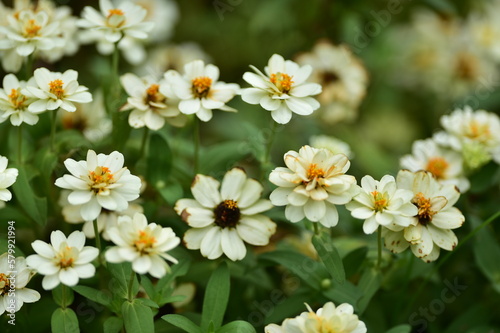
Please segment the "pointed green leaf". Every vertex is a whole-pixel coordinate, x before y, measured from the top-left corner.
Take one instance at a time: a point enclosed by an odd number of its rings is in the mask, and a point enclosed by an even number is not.
[[[113,283],[113,293],[123,298],[127,298],[128,294],[128,290],[129,280],[131,278],[132,272],[131,264],[127,262],[118,264],[114,264],[108,263],[107,268],[112,275],[116,282],[117,283]],[[137,278],[137,274],[134,274],[133,293],[134,295],[138,292],[139,288],[139,284]]]
[[[153,313],[150,307],[144,305],[140,302],[134,300],[133,302],[125,301],[122,305],[122,311],[124,323],[125,328],[127,332],[140,333],[154,333],[154,328]]]
[[[341,284],[345,282],[345,273],[343,263],[337,250],[333,244],[330,237],[323,233],[323,236],[313,235],[312,242],[320,258],[327,270],[331,277],[337,282]]]
[[[236,332],[241,333],[256,333],[256,331],[254,327],[249,323],[245,321],[243,321],[237,320],[239,321],[234,321],[227,324],[217,330],[216,333],[232,333]]]
[[[204,298],[202,315],[201,326],[202,331],[207,331],[211,321],[212,322],[215,330],[221,326],[228,302],[230,290],[230,279],[229,270],[226,263],[224,261],[212,274],[208,282]]]
[[[79,294],[95,302],[103,305],[107,307],[110,305],[111,300],[112,296],[108,293],[86,286],[78,285],[71,288]]]
[[[489,228],[484,228],[477,233],[473,249],[474,249],[474,255],[476,263],[483,274],[489,279],[496,291],[500,293],[500,266],[498,263],[498,259],[500,256],[500,246],[496,240],[493,233],[486,229]]]
[[[175,326],[184,330],[189,333],[201,333],[201,329],[189,319],[181,315],[175,314],[168,314],[170,315],[166,315],[162,316],[162,319]]]
[[[53,298],[57,305],[62,306],[60,307],[67,306],[68,306],[72,304],[74,299],[74,295],[73,290],[68,287],[64,285],[61,284],[54,289],[52,291]]]
[[[411,331],[411,326],[407,324],[403,324],[392,328],[385,333],[410,333]]]
[[[28,175],[24,167],[19,167],[18,165],[19,174],[16,181],[12,186],[13,192],[19,203],[27,214],[29,216],[37,223],[41,225],[45,225],[47,220],[47,202],[46,198],[41,198],[36,195],[29,181]]]
[[[358,287],[361,291],[363,295],[358,303],[358,313],[362,314],[367,307],[371,299],[375,294],[380,287],[382,279],[382,277],[379,271],[373,268],[367,268],[364,272],[359,282]]]
[[[154,133],[150,135],[148,153],[146,178],[155,188],[163,188],[167,183],[170,173],[172,165],[172,153],[169,144],[163,136],[157,133]]]
[[[104,333],[118,333],[122,330],[123,326],[123,320],[120,318],[112,316],[112,317],[107,318],[103,325],[103,329]]]
[[[58,308],[53,312],[51,319],[51,329],[53,333],[76,333],[80,332],[79,327],[77,316],[73,310],[69,308],[64,309]]]

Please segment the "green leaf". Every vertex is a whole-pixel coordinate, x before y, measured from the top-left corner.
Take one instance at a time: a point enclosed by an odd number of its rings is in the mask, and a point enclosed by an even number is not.
[[[106,319],[103,325],[103,329],[104,333],[118,333],[122,330],[123,326],[123,320],[120,318],[113,316]]]
[[[392,328],[385,333],[410,333],[411,331],[411,326],[407,324],[403,324]]]
[[[154,133],[150,135],[149,143],[146,178],[155,188],[163,188],[167,184],[167,180],[172,167],[172,153],[169,144],[163,136],[157,133]]]
[[[380,287],[382,279],[382,277],[379,271],[373,268],[367,268],[364,272],[359,282],[358,287],[363,295],[358,303],[358,313],[361,314],[365,311],[371,299],[375,294]]]
[[[337,282],[341,284],[345,283],[345,273],[343,263],[337,250],[333,244],[330,237],[323,232],[322,236],[314,235],[312,239],[312,242],[320,258],[327,270],[331,277]]]
[[[202,155],[200,157],[200,173],[206,174],[211,172],[212,173],[218,171],[225,171],[231,167],[231,165],[240,160],[248,154],[248,149],[242,149],[246,145],[240,141],[229,141],[213,145],[202,151]]]
[[[479,231],[476,235],[473,250],[474,248],[474,255],[476,263],[483,274],[489,279],[496,291],[500,293],[500,266],[498,263],[498,258],[500,258],[500,246],[496,240],[493,233],[486,227]]]
[[[180,184],[175,180],[169,180],[163,187],[159,186],[158,185],[162,185],[157,183],[157,188],[157,189],[161,196],[169,205],[174,206],[176,201],[183,197],[184,196],[184,192],[181,184]]]
[[[107,307],[109,307],[111,299],[111,297],[109,294],[102,291],[86,286],[78,285],[71,288],[79,294],[95,302],[103,305]]]
[[[151,299],[143,298],[137,298],[136,301],[137,301],[144,305],[154,308],[159,308],[158,304],[152,300]]]
[[[349,281],[347,281],[341,285],[335,285],[331,288],[322,292],[324,296],[335,303],[335,304],[339,303],[348,303],[352,305],[357,311],[357,304],[363,295],[359,288],[354,285]]]
[[[278,289],[281,297],[270,297],[269,302],[263,301],[257,304],[257,308],[252,312],[254,315],[251,319],[255,326],[260,326],[264,324],[275,323],[283,321],[283,318],[293,317],[297,314],[305,311],[306,309],[304,303],[312,304],[315,300],[315,295],[308,290],[305,292],[298,292],[288,297]],[[249,315],[248,319],[250,319]]]
[[[57,305],[61,306],[62,307],[68,306],[72,304],[74,299],[74,295],[73,290],[66,286],[62,284],[59,285],[59,286],[52,290],[52,292],[53,298]]]
[[[45,225],[47,220],[47,202],[46,198],[41,198],[36,195],[33,189],[30,184],[29,180],[28,175],[24,167],[17,166],[19,173],[16,181],[12,187],[14,195],[17,199],[19,203],[27,214],[29,216],[37,223],[41,225]]]
[[[58,308],[53,312],[51,319],[51,329],[53,333],[71,333],[75,332],[76,333],[80,332],[79,327],[77,316],[73,310],[69,308],[64,309]]]
[[[237,320],[239,321],[234,321],[227,324],[217,330],[216,333],[232,333],[236,332],[241,333],[256,333],[256,331],[254,327],[249,323],[245,321]]]
[[[208,282],[204,298],[201,324],[201,328],[204,333],[208,329],[210,322],[213,322],[214,328],[215,330],[221,327],[229,297],[230,289],[230,280],[229,269],[224,261],[212,274]]]
[[[113,292],[113,294],[116,294],[121,297],[126,298],[128,297],[128,288],[129,280],[132,274],[131,264],[127,262],[118,264],[114,264],[108,263],[107,268],[112,275],[116,280],[117,284],[113,284],[116,288]],[[139,284],[137,278],[137,274],[134,274],[133,293],[134,295],[138,292],[139,288]]]
[[[122,303],[122,311],[124,323],[125,328],[127,332],[139,333],[143,333],[154,332],[154,327],[153,314],[151,308],[142,304],[142,303],[137,301],[129,302],[128,300]]]
[[[350,277],[357,273],[360,269],[361,265],[364,261],[367,255],[368,251],[368,247],[364,246],[351,251],[343,259],[343,263],[346,277]]]
[[[161,317],[162,319],[175,326],[184,330],[189,333],[200,333],[202,332],[200,328],[189,319],[181,315],[175,314],[168,314],[170,315],[165,315]]]

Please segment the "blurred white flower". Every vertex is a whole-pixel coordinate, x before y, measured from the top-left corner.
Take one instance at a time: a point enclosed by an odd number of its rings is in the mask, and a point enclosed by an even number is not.
[[[189,63],[184,66],[184,75],[181,76],[176,70],[170,70],[165,73],[165,78],[171,89],[180,100],[178,107],[183,114],[195,114],[201,121],[208,122],[213,116],[212,109],[235,112],[236,110],[226,105],[237,93],[240,87],[236,84],[229,84],[219,81],[219,68],[211,64],[206,64],[201,60],[196,60]],[[161,91],[166,96],[169,92],[167,91]]]
[[[366,94],[368,82],[368,75],[366,70],[360,60],[351,51],[346,45],[333,46],[329,41],[320,41],[315,46],[311,52],[302,54],[297,58],[297,62],[301,65],[308,65],[312,66],[313,70],[310,80],[321,85],[323,90],[317,97],[321,106],[316,114],[329,123],[334,123],[346,120],[351,121],[355,119],[357,115],[359,106]]]
[[[10,201],[12,198],[12,194],[7,188],[14,184],[17,178],[18,174],[18,169],[14,168],[7,168],[8,163],[8,159],[4,156],[0,156],[0,209],[4,205],[3,201]]]
[[[233,168],[226,173],[221,184],[212,177],[197,174],[191,188],[192,193],[195,199],[184,199],[178,200],[174,209],[191,228],[184,234],[184,241],[188,249],[200,249],[203,256],[211,260],[220,257],[223,253],[230,259],[234,261],[243,259],[247,252],[244,242],[257,246],[268,245],[270,237],[276,232],[276,224],[261,213],[272,208],[271,201],[260,198],[263,190],[262,186],[258,181],[248,178],[245,172],[238,168]]]
[[[470,183],[463,173],[463,158],[460,153],[441,147],[432,139],[420,140],[414,142],[412,148],[412,155],[405,155],[400,160],[400,164],[401,168],[414,172],[421,170],[428,171],[442,184],[451,184],[457,186],[460,192],[464,193],[469,189]]]
[[[112,43],[116,43],[124,36],[140,39],[146,39],[149,33],[155,25],[151,22],[143,22],[147,14],[146,9],[131,2],[126,1],[120,2],[116,8],[110,0],[99,0],[100,12],[90,6],[86,6],[82,13],[82,18],[77,23],[80,27],[95,31],[102,35],[107,42]]]
[[[427,262],[435,261],[439,256],[441,248],[450,251],[454,249],[458,242],[457,237],[451,229],[455,229],[461,226],[465,220],[463,215],[454,205],[459,198],[460,194],[456,187],[452,185],[441,185],[429,172],[421,171],[414,173],[407,170],[401,170],[397,176],[397,182],[398,188],[406,189],[413,192],[412,203],[419,209],[411,225],[400,231],[394,231],[387,229],[383,229],[383,235],[385,239],[385,246],[393,252],[398,253],[410,247],[415,256]]]
[[[329,150],[335,154],[342,154],[346,155],[349,159],[353,159],[354,155],[350,148],[349,144],[341,140],[330,136],[322,135],[317,135],[309,138],[309,142],[311,147],[318,148],[324,148]]]
[[[178,100],[169,85],[163,80],[156,80],[149,76],[140,78],[130,72],[120,77],[122,85],[129,96],[126,104],[119,110],[133,110],[129,115],[129,125],[134,128],[140,128],[145,126],[153,130],[158,130],[164,126],[165,120],[173,125],[181,126],[185,124],[187,118],[181,113],[177,107]]]
[[[306,304],[308,312],[304,312],[294,318],[285,319],[281,326],[276,324],[270,324],[265,327],[265,333],[327,333],[331,332],[354,333],[367,333],[366,325],[354,313],[353,307],[349,303],[344,303],[336,306],[331,302],[327,302],[324,306],[315,312]]]
[[[364,220],[363,231],[367,234],[373,233],[380,225],[395,231],[400,231],[404,227],[408,227],[413,221],[412,217],[416,216],[418,212],[417,207],[411,203],[413,196],[413,192],[406,189],[398,189],[394,177],[385,174],[380,181],[374,180],[372,176],[367,175],[362,178],[360,192],[345,207],[350,210],[353,217]]]
[[[147,13],[145,20],[150,21],[154,23],[154,28],[149,35],[148,39],[154,42],[161,42],[167,40],[172,34],[174,26],[179,19],[179,11],[177,3],[171,0],[131,0],[136,4],[146,9]]]
[[[285,206],[285,217],[292,222],[300,222],[304,217],[313,222],[319,222],[326,227],[336,226],[338,222],[338,212],[335,205],[343,205],[349,202],[357,192],[356,180],[354,176],[344,174],[351,167],[348,158],[343,154],[335,154],[327,149],[318,149],[307,146],[303,146],[298,152],[290,151],[285,154],[284,159],[287,168],[283,167],[275,168],[269,176],[269,180],[278,187],[270,195],[271,202],[277,206]]]
[[[84,221],[92,221],[98,217],[101,212],[102,208],[112,211],[122,211],[128,208],[128,202],[137,199],[139,195],[141,185],[141,181],[139,177],[131,175],[129,170],[123,166],[124,162],[124,156],[120,153],[115,151],[108,155],[102,154],[97,155],[93,150],[89,150],[87,154],[87,161],[77,161],[67,158],[64,163],[71,175],[66,174],[56,180],[55,185],[62,188],[72,190],[68,197],[69,203],[73,205],[81,205],[80,214]]]
[[[500,164],[500,119],[497,114],[483,110],[478,110],[474,111],[471,107],[465,106],[463,110],[457,109],[449,115],[445,115],[441,117],[441,124],[446,131],[434,134],[434,140],[439,144],[453,149],[459,152],[463,155],[464,161],[469,168],[474,169],[479,167],[492,159],[496,162]]]
[[[55,288],[61,283],[68,286],[74,286],[78,284],[80,278],[89,278],[95,275],[95,268],[91,263],[99,254],[98,248],[88,246],[84,246],[86,238],[83,232],[79,231],[75,231],[66,237],[61,231],[57,230],[52,232],[50,237],[51,243],[49,244],[38,239],[32,243],[32,247],[37,254],[28,256],[26,260],[27,264],[32,267],[40,274],[45,275],[42,281],[42,287],[46,290],[50,290]]]
[[[36,114],[61,108],[69,112],[74,112],[77,107],[72,103],[88,103],[92,101],[92,96],[88,91],[87,87],[79,85],[78,80],[78,73],[73,70],[67,70],[63,73],[57,72],[51,72],[45,68],[39,68],[34,71],[34,82],[30,82],[21,92],[25,95],[37,99],[29,105],[28,110]]]
[[[31,268],[27,266],[26,261],[24,257],[10,257],[7,252],[0,256],[0,315],[2,315],[6,312],[13,313],[19,311],[24,303],[34,303],[40,299],[40,295],[38,291],[25,287],[35,273]]]
[[[164,276],[170,268],[165,261],[165,259],[177,264],[177,260],[166,252],[176,247],[181,242],[170,227],[163,227],[155,223],[149,223],[144,215],[140,213],[136,213],[131,219],[129,216],[122,216],[118,218],[118,226],[112,228],[108,230],[108,234],[112,242],[117,245],[110,248],[106,251],[105,257],[108,262],[117,263],[127,261],[132,262],[132,268],[136,273],[143,274],[150,273],[153,277],[160,278]]]
[[[321,87],[319,84],[306,82],[312,71],[312,67],[308,65],[300,67],[298,64],[290,60],[285,60],[281,55],[275,54],[269,59],[268,66],[264,68],[265,74],[253,66],[250,66],[257,74],[249,72],[244,73],[243,79],[254,87],[242,89],[241,96],[244,101],[250,104],[258,104],[266,110],[271,111],[271,116],[277,123],[284,124],[288,123],[292,116],[292,112],[301,115],[309,115],[320,106],[319,102],[311,96],[321,93]]]
[[[28,110],[29,105],[36,99],[23,95],[21,91],[26,87],[27,83],[24,81],[19,81],[14,74],[7,74],[3,79],[3,87],[0,91],[0,123],[9,119],[12,125],[19,126],[23,123],[33,125],[38,122],[38,115],[33,113]],[[34,80],[32,77],[29,81],[32,85]]]

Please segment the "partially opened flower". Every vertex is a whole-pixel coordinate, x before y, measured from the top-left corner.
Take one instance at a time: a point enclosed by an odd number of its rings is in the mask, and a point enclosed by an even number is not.
[[[69,112],[75,112],[76,106],[72,103],[88,103],[92,101],[92,96],[88,91],[87,87],[79,85],[78,80],[78,73],[73,70],[68,70],[63,73],[55,72],[51,72],[45,68],[39,68],[34,71],[34,83],[28,85],[20,92],[29,97],[38,99],[28,106],[28,111],[38,114],[50,110],[55,110],[61,108]]]
[[[0,256],[0,316],[6,311],[12,313],[19,311],[24,303],[34,303],[40,299],[40,295],[38,291],[31,289],[25,287],[35,273],[31,268],[27,266],[26,261],[24,257],[10,258],[7,252]]]
[[[137,199],[139,196],[141,185],[141,181],[139,177],[132,175],[126,167],[123,167],[124,162],[124,158],[122,154],[116,151],[108,155],[102,154],[97,155],[93,150],[89,150],[87,154],[87,161],[77,161],[69,158],[64,163],[71,175],[66,174],[56,180],[55,185],[62,188],[72,190],[68,197],[69,203],[73,205],[81,205],[80,212],[83,220],[88,221],[96,220],[103,208],[112,211],[124,211],[128,206],[128,202]]]
[[[30,98],[22,94],[21,90],[25,88],[27,84],[25,81],[19,81],[14,74],[8,74],[3,79],[3,87],[0,91],[0,123],[8,119],[9,119],[12,125],[18,126],[24,123],[31,125],[38,123],[38,115],[29,111],[29,105],[36,100],[34,98]],[[34,79],[33,78],[29,80],[32,84]]]
[[[354,313],[353,307],[349,303],[344,303],[336,306],[331,302],[327,302],[324,306],[315,312],[306,304],[308,312],[304,312],[294,318],[285,319],[282,325],[270,324],[265,327],[265,333],[331,333],[335,332],[348,333],[367,333],[366,325]]]
[[[264,70],[265,74],[260,71],[255,67],[251,66],[255,73],[249,72],[244,73],[243,79],[254,87],[248,88],[242,90],[242,99],[249,104],[258,104],[266,110],[271,111],[271,116],[277,123],[284,124],[288,123],[292,116],[292,112],[301,115],[309,115],[320,106],[319,102],[311,96],[319,94],[322,90],[319,84],[306,82],[312,71],[312,67],[308,65],[301,67],[293,61],[287,60],[275,53],[270,59],[268,65]]]
[[[243,259],[247,252],[244,242],[257,246],[263,246],[268,244],[270,238],[276,230],[276,224],[261,213],[272,208],[271,201],[260,198],[263,188],[258,181],[248,178],[245,172],[238,168],[233,168],[226,173],[221,184],[214,178],[200,174],[196,175],[191,190],[195,199],[184,199],[178,200],[174,209],[191,228],[184,234],[184,241],[188,249],[200,249],[203,256],[209,259],[216,259],[224,253],[227,257],[234,261]]]
[[[398,253],[410,247],[414,255],[427,262],[435,261],[439,256],[441,248],[450,251],[454,249],[458,242],[457,238],[452,230],[461,226],[465,220],[463,214],[454,205],[461,195],[455,186],[439,184],[430,172],[420,171],[415,173],[402,169],[397,176],[397,187],[413,191],[412,203],[418,208],[418,213],[413,218],[412,224],[400,231],[394,231],[384,228],[385,246],[393,252]]]
[[[271,202],[277,206],[285,206],[285,217],[292,222],[298,222],[305,218],[313,222],[319,222],[326,227],[332,227],[338,224],[338,212],[335,205],[343,205],[349,202],[358,191],[355,177],[345,174],[351,165],[348,159],[344,154],[335,154],[326,148],[318,149],[308,146],[303,146],[298,153],[294,151],[287,152],[284,157],[287,168],[283,167],[275,168],[269,176],[269,180],[278,187],[270,195]]]
[[[178,106],[180,111],[185,114],[195,114],[202,121],[207,122],[212,118],[213,114],[212,110],[215,109],[226,111],[236,112],[236,110],[226,105],[237,93],[239,89],[238,84],[229,84],[219,81],[219,68],[214,65],[210,64],[205,65],[204,61],[200,60],[196,60],[189,63],[184,66],[184,75],[179,74],[176,70],[170,70],[165,73],[165,78],[171,89],[181,101]],[[170,94],[166,88],[159,89],[165,95]]]
[[[365,220],[363,226],[363,231],[367,234],[373,233],[379,226],[383,226],[392,230],[399,231],[404,227],[408,227],[413,221],[412,217],[418,214],[418,208],[410,202],[413,197],[413,192],[407,189],[398,189],[394,177],[386,175],[379,181],[374,180],[371,176],[367,175],[361,179],[361,185],[360,192],[345,207],[351,211],[352,216],[356,218]]]
[[[134,271],[140,274],[150,273],[153,277],[160,278],[164,276],[169,269],[165,259],[177,264],[177,260],[166,252],[176,247],[181,242],[171,228],[162,226],[155,223],[149,223],[144,215],[140,213],[136,213],[131,219],[129,216],[123,216],[118,218],[118,226],[108,230],[108,234],[112,242],[117,245],[108,249],[105,254],[106,260],[113,263],[117,263],[127,261],[132,262],[132,267]]]
[[[400,162],[401,168],[414,172],[421,170],[431,172],[434,177],[442,184],[451,184],[457,186],[462,193],[466,192],[470,186],[470,182],[464,175],[462,166],[464,162],[461,154],[455,151],[440,146],[431,138],[426,140],[419,140],[414,142],[412,148],[412,155],[406,155],[401,158]]]
[[[163,80],[154,80],[151,76],[140,78],[130,72],[120,77],[122,85],[129,96],[126,103],[120,110],[132,110],[129,116],[129,126],[136,128],[140,128],[145,126],[153,130],[158,130],[163,127],[166,121],[174,125],[183,125],[186,120],[186,116],[182,115],[176,105],[178,101],[170,86]]]
[[[143,22],[148,12],[144,8],[131,2],[126,1],[120,2],[118,6],[114,6],[110,0],[99,0],[100,12],[89,6],[85,7],[82,14],[82,19],[77,22],[80,27],[92,30],[102,35],[105,40],[110,43],[116,43],[124,36],[140,39],[146,39],[149,33],[155,25],[151,22]]]
[[[7,168],[8,163],[8,159],[4,156],[0,156],[0,209],[4,205],[3,201],[10,201],[12,198],[12,194],[7,188],[14,184],[17,178],[18,174],[18,169],[14,168]]]
[[[28,256],[26,260],[28,265],[34,268],[40,274],[45,275],[42,281],[42,287],[46,290],[50,290],[56,287],[61,283],[68,286],[74,286],[78,284],[80,278],[89,278],[95,275],[95,268],[91,263],[99,254],[98,248],[88,246],[84,246],[86,238],[83,232],[79,231],[75,231],[66,237],[61,231],[57,230],[52,232],[50,237],[51,243],[49,244],[38,239],[31,244],[37,254]]]

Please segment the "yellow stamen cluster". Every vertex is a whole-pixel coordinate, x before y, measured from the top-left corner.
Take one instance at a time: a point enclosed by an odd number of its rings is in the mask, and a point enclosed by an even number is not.
[[[436,157],[429,159],[429,160],[426,167],[426,171],[428,171],[432,173],[437,179],[441,179],[444,178],[446,170],[448,169],[449,165],[449,164],[444,158],[440,157]]]
[[[10,285],[9,280],[7,275],[3,273],[0,273],[0,296],[2,296],[8,293],[10,289]]]
[[[76,249],[73,248],[66,245],[63,249],[59,251],[56,257],[56,261],[57,265],[64,269],[68,267],[72,267],[75,260],[76,254]]]
[[[203,98],[207,96],[210,90],[212,82],[212,79],[208,77],[197,77],[192,80],[192,94],[199,98]]]
[[[282,73],[278,72],[279,73],[271,74],[270,78],[270,82],[274,84],[279,90],[281,92],[285,94],[288,94],[291,89],[292,85],[295,81],[292,81],[292,77],[287,74]]]
[[[35,20],[33,19],[29,19],[25,25],[24,30],[24,37],[28,38],[32,38],[38,36],[38,34],[42,27],[36,24]]]
[[[118,15],[123,16],[124,14],[124,12],[120,9],[115,9],[117,8],[108,10],[108,13],[107,18],[109,18],[114,15]]]
[[[20,93],[20,89],[11,89],[11,93],[8,96],[10,101],[12,105],[15,110],[24,109],[25,107],[24,103],[25,103],[27,99],[26,96],[25,96]]]
[[[157,103],[165,101],[165,97],[159,93],[159,85],[157,84],[151,84],[146,90],[146,101],[145,101],[148,105],[150,102]]]
[[[472,139],[483,141],[487,140],[491,135],[489,124],[481,123],[476,122],[478,121],[472,120],[469,125],[467,131],[466,136]]]
[[[374,210],[378,212],[380,212],[384,210],[388,205],[388,201],[386,198],[384,193],[381,193],[377,191],[374,191],[370,193],[372,194],[374,201]]]
[[[151,236],[147,233],[146,232],[141,230],[139,233],[138,238],[134,243],[135,246],[139,252],[143,253],[147,251],[147,249],[151,249],[157,241],[155,237]]]
[[[115,9],[117,8],[108,10],[108,14],[106,18],[106,24],[108,27],[115,28],[119,28],[125,24],[126,19],[125,14],[121,9]]]
[[[418,209],[418,213],[417,215],[420,223],[424,225],[425,225],[431,221],[432,221],[432,218],[437,212],[431,210],[431,200],[427,198],[423,195],[424,194],[420,192],[415,195],[415,196],[412,201],[414,205],[416,205]]]
[[[106,187],[115,182],[114,177],[109,168],[99,166],[94,169],[96,170],[90,172],[89,174],[89,178],[92,184],[91,187],[94,191],[96,193],[98,193],[105,189]]]
[[[49,92],[53,94],[59,99],[63,98],[64,96],[63,81],[59,79],[57,79],[50,82],[49,83]]]
[[[315,178],[324,177],[325,173],[323,169],[319,168],[318,168],[317,164],[313,163],[311,163],[307,171],[307,178],[311,180]]]

